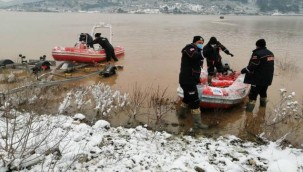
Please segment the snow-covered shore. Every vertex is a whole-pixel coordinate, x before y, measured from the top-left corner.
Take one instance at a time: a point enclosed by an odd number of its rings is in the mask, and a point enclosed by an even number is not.
[[[10,166],[24,166],[32,164],[30,168],[24,169],[20,169],[20,171],[42,171],[50,169],[56,171],[166,171],[205,171],[209,172],[230,171],[278,171],[299,172],[303,171],[303,150],[289,147],[281,148],[278,142],[270,142],[266,145],[261,145],[251,142],[245,142],[234,136],[223,136],[215,139],[200,137],[184,136],[172,135],[165,132],[155,132],[146,129],[146,125],[128,129],[121,127],[111,127],[107,121],[101,120],[97,121],[92,127],[80,121],[86,116],[82,114],[76,114],[74,118],[61,115],[55,116],[44,115],[37,118],[32,126],[48,126],[43,128],[53,128],[51,132],[44,132],[38,137],[33,137],[28,142],[30,148],[38,142],[44,142],[39,146],[41,147],[25,157],[18,157],[15,153],[15,159]],[[13,158],[8,157],[9,153],[4,151],[5,141],[1,139],[0,143],[1,147],[0,151],[1,159],[8,160]],[[31,114],[15,112],[18,116],[18,121],[25,123]],[[2,136],[5,132],[6,124],[2,111],[0,124]],[[0,161],[0,171],[6,171],[7,167],[5,166],[4,161]],[[56,151],[46,154],[47,150],[51,148]],[[22,130],[14,135],[22,135]]]
[[[111,89],[108,85],[97,84],[87,87],[69,91],[58,108],[58,113],[54,115],[44,114],[37,114],[25,111],[23,112],[17,111],[14,107],[18,106],[18,102],[28,102],[29,106],[42,101],[46,96],[38,91],[33,92],[37,95],[28,94],[32,97],[11,96],[0,108],[0,172],[9,171],[114,171],[130,171],[134,172],[149,171],[194,171],[219,172],[223,171],[238,172],[253,172],[257,171],[280,172],[303,172],[303,149],[281,144],[284,138],[273,142],[269,141],[265,144],[244,141],[232,135],[227,135],[216,138],[207,138],[202,136],[176,135],[161,131],[148,130],[149,126],[138,126],[134,128],[111,127],[109,122],[100,119],[89,125],[85,123],[87,114],[76,112],[80,109],[85,112],[89,109],[93,109],[104,116],[109,116],[113,111],[130,104],[127,95]],[[280,115],[278,120],[283,117],[294,116],[298,103],[293,101],[294,93],[288,95],[285,90],[281,90],[286,105],[281,104],[276,110]]]

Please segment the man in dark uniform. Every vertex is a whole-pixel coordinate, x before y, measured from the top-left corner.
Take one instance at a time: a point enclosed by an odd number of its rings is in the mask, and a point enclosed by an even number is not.
[[[182,53],[180,73],[179,76],[179,84],[183,90],[184,96],[181,104],[177,112],[178,119],[182,119],[186,118],[186,111],[188,107],[191,109],[191,113],[193,118],[194,129],[204,129],[209,127],[201,122],[200,100],[198,94],[197,88],[197,84],[200,84],[200,78],[201,68],[203,65],[203,60],[202,51],[204,40],[201,36],[194,36],[192,43],[187,45],[182,49],[181,53]]]
[[[211,82],[212,78],[215,74],[215,69],[213,68],[217,67],[216,68],[219,73],[223,73],[224,71],[224,69],[222,63],[222,58],[220,55],[220,50],[224,51],[227,55],[231,55],[233,58],[233,54],[231,54],[227,48],[218,41],[217,40],[215,37],[211,37],[208,43],[204,46],[203,50],[203,54],[206,59],[208,68],[208,84],[211,85]]]
[[[106,56],[106,61],[109,62],[113,57],[114,61],[118,61],[118,60],[115,54],[113,46],[109,43],[108,39],[104,37],[101,37],[101,33],[96,33],[95,35],[95,39],[93,41],[86,43],[89,45],[97,44],[97,43],[105,50]]]
[[[266,41],[263,39],[259,39],[256,43],[256,49],[251,52],[253,52],[250,59],[248,66],[242,69],[240,73],[245,74],[244,84],[245,83],[251,84],[251,88],[248,98],[249,96],[249,101],[246,106],[246,111],[251,112],[252,112],[255,106],[255,103],[258,95],[260,95],[260,104],[261,108],[266,106],[267,92],[268,86],[270,86],[272,82],[273,78],[274,70],[274,55],[271,51],[266,48]]]

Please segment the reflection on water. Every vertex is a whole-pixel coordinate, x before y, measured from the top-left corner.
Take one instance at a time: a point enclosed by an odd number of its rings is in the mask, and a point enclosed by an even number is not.
[[[16,59],[20,53],[30,58],[38,58],[43,54],[47,55],[47,59],[51,59],[51,49],[55,46],[67,46],[74,45],[78,38],[78,34],[85,32],[90,32],[93,25],[99,22],[111,23],[113,27],[113,44],[123,46],[125,50],[125,55],[117,64],[125,66],[123,70],[119,71],[117,75],[109,78],[94,77],[77,83],[86,86],[100,82],[104,82],[123,92],[133,92],[134,85],[138,84],[143,88],[157,87],[166,88],[171,97],[176,97],[176,89],[178,85],[178,77],[180,65],[181,50],[186,44],[191,43],[193,35],[202,35],[207,42],[211,36],[215,36],[236,56],[232,57],[223,55],[223,59],[228,60],[233,70],[238,70],[247,65],[251,52],[255,47],[255,41],[262,37],[266,39],[268,48],[274,52],[277,62],[273,84],[268,89],[269,101],[269,107],[279,103],[279,89],[283,88],[296,92],[297,98],[300,103],[303,96],[302,84],[303,74],[298,71],[302,70],[303,61],[301,57],[303,51],[301,47],[303,43],[303,18],[296,16],[226,16],[224,21],[217,16],[185,15],[157,15],[116,14],[55,13],[42,13],[0,12],[1,17],[0,38],[10,43],[1,43],[1,59],[8,58]],[[262,124],[246,126],[245,121],[255,121],[246,123],[255,123],[263,120],[256,118],[263,115],[253,115],[252,120],[244,111],[243,104],[228,110],[202,110],[202,119],[213,126],[207,133],[213,133],[218,135],[231,134],[240,135],[244,128],[249,129],[251,133],[259,133],[258,128],[263,128]],[[166,114],[163,119],[163,124],[174,124],[179,123],[173,111]],[[112,119],[112,124],[116,126],[127,123],[129,116],[121,114]],[[136,120],[145,123],[153,123],[156,117],[152,115],[148,116],[139,115]],[[178,125],[166,125],[166,130],[177,132],[184,129]],[[183,127],[190,127],[190,119]],[[296,139],[302,143],[302,137]],[[105,37],[107,32],[102,32]],[[256,113],[261,113],[259,109]]]

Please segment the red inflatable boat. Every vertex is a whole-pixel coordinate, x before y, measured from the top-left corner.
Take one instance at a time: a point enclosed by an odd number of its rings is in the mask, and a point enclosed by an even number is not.
[[[80,43],[73,47],[63,47],[57,46],[52,49],[52,55],[55,61],[71,61],[83,63],[88,63],[101,62],[106,60],[106,55],[104,49],[99,50],[95,50],[91,48],[86,47],[86,43]],[[114,47],[115,53],[118,59],[120,57],[124,54],[124,48],[117,46],[118,47]]]
[[[229,108],[242,102],[243,102],[244,98],[248,95],[250,89],[250,85],[243,83],[244,75],[237,72],[230,72],[226,75],[220,74],[213,78],[212,81],[211,86],[208,85],[207,80],[207,71],[202,70],[200,78],[202,84],[197,85],[199,97],[201,101],[200,106],[203,108]],[[183,89],[179,86],[177,90],[177,93],[180,98],[183,98]]]
[[[82,63],[90,63],[101,62],[106,60],[106,54],[104,50],[104,49],[95,50],[95,49],[87,47],[85,42],[89,42],[89,39],[93,40],[91,35],[94,35],[97,31],[97,29],[102,28],[100,29],[104,28],[109,29],[109,42],[111,42],[112,32],[112,26],[109,24],[101,23],[93,26],[92,30],[90,34],[86,33],[81,33],[80,36],[79,41],[73,46],[67,47],[57,46],[52,49],[52,55],[55,61],[70,61]],[[119,58],[120,57],[124,54],[124,48],[119,46],[114,46],[115,55]],[[84,36],[84,39],[81,39],[81,36]]]

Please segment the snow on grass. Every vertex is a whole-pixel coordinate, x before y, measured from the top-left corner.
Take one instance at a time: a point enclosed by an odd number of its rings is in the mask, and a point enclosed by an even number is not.
[[[225,171],[236,172],[251,172],[258,171],[279,172],[283,171],[292,172],[303,172],[303,149],[279,146],[280,142],[270,142],[266,145],[262,145],[252,142],[246,142],[232,135],[222,136],[216,139],[183,135],[174,135],[164,132],[148,130],[146,125],[133,128],[111,127],[109,122],[102,120],[96,121],[92,126],[82,123],[85,119],[85,113],[68,114],[73,117],[61,115],[70,105],[74,98],[78,109],[90,100],[85,99],[88,93],[93,95],[95,108],[100,110],[104,116],[117,107],[123,107],[127,102],[127,95],[112,90],[107,86],[99,84],[73,94],[69,92],[59,107],[59,114],[55,116],[47,115],[38,115],[31,113],[23,113],[12,109],[10,103],[5,103],[0,112],[0,172],[9,170],[16,171],[101,171],[130,171],[134,172],[149,171],[196,171],[217,172]]]
[[[38,118],[42,121],[49,121],[50,128],[57,128],[50,134],[43,147],[52,147],[55,142],[52,141],[67,130],[69,131],[58,145],[58,152],[43,155],[43,160],[27,169],[22,169],[19,171],[37,171],[46,170],[51,168],[55,171],[65,170],[70,171],[195,171],[195,169],[202,169],[208,172],[231,171],[281,171],[284,167],[289,172],[303,171],[303,154],[302,150],[288,147],[283,149],[275,142],[271,142],[267,145],[261,145],[251,142],[245,142],[234,136],[224,136],[214,139],[201,137],[183,136],[172,135],[165,132],[157,132],[151,131],[142,126],[128,129],[121,127],[113,128],[107,121],[99,120],[92,126],[82,123],[75,123],[71,117],[63,116],[50,116],[44,115]],[[30,156],[40,156],[43,151],[37,151]],[[1,132],[3,132],[5,123],[0,122]],[[5,156],[6,152],[1,149],[0,155]],[[40,125],[45,124],[38,121],[33,125]],[[0,165],[4,171],[4,165],[0,160]],[[25,118],[25,115],[20,114],[19,118]],[[1,140],[1,146],[5,145]],[[60,118],[60,123],[57,122]],[[1,121],[5,119],[1,118]]]

